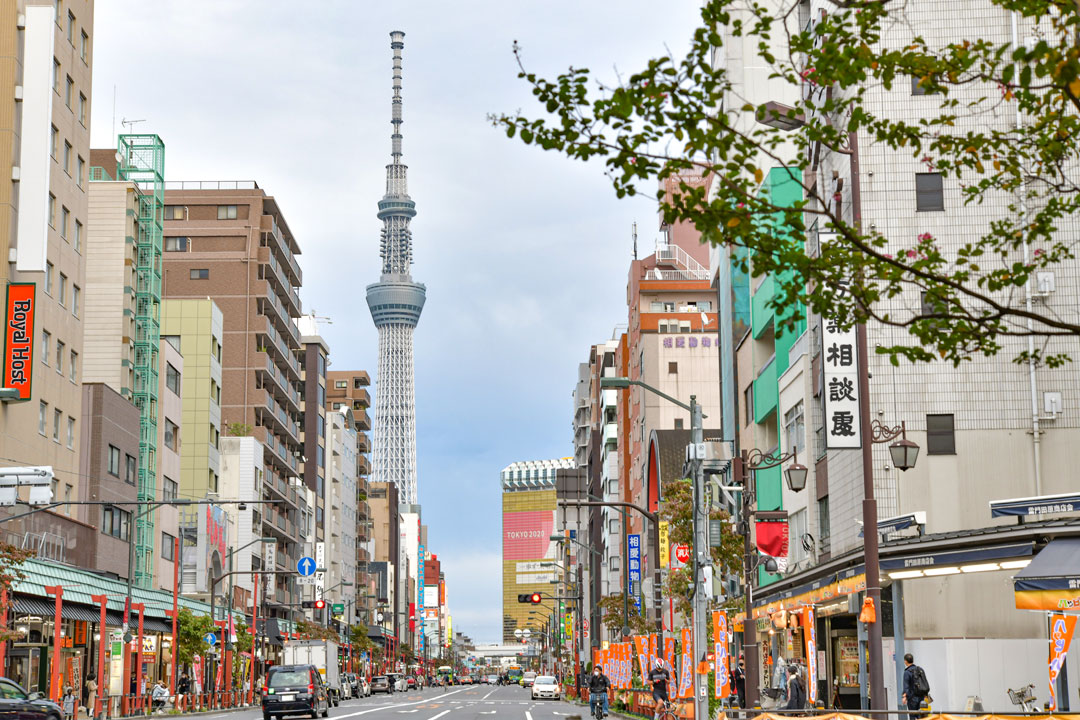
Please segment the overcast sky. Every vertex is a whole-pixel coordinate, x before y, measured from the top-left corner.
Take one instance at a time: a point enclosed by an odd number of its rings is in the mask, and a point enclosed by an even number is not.
[[[657,228],[655,206],[646,199],[617,201],[598,164],[583,165],[508,139],[485,120],[488,112],[537,111],[524,82],[517,79],[511,42],[520,41],[528,69],[551,77],[572,65],[594,68],[607,83],[669,49],[679,54],[687,45],[698,10],[694,0],[666,3],[637,0],[459,0],[455,2],[342,0],[96,0],[92,132],[94,147],[113,147],[123,119],[138,120],[134,131],[161,134],[166,146],[166,177],[170,180],[254,180],[276,198],[302,250],[303,306],[333,320],[322,329],[330,345],[333,368],[377,370],[377,336],[364,300],[364,286],[379,279],[377,215],[390,150],[391,30],[405,31],[403,149],[418,215],[414,222],[414,279],[427,285],[427,303],[415,336],[419,491],[430,548],[443,561],[454,627],[481,641],[501,640],[501,511],[499,471],[512,461],[572,455],[571,399],[577,364],[625,318],[625,282],[631,251],[631,222],[638,221],[642,249],[650,253]]]

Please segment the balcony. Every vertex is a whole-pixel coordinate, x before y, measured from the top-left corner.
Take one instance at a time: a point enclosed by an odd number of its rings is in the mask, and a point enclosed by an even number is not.
[[[293,420],[284,407],[275,401],[273,396],[264,389],[261,403],[257,400],[255,405],[257,412],[257,420],[259,424],[272,429],[274,433],[280,435],[284,434],[295,443],[300,444],[299,423]]]
[[[367,476],[371,474],[371,465],[369,459],[363,456],[359,456],[357,459],[357,473],[360,475]]]
[[[267,247],[259,247],[257,256],[260,266],[261,279],[269,280],[272,287],[284,304],[287,314],[297,318],[301,313],[301,306],[298,293],[291,285],[274,253]]]
[[[362,409],[354,409],[353,412],[356,428],[361,431],[369,431],[371,428],[371,422],[370,417],[366,411]]]
[[[606,389],[601,391],[601,408],[611,407],[616,408],[618,403],[618,391],[614,389]]]
[[[302,274],[298,264],[276,221],[272,215],[264,214],[261,218],[261,227],[263,244],[273,249],[275,253],[279,255],[283,266],[287,270],[291,283],[296,286],[302,286]]]
[[[365,433],[359,433],[357,436],[357,452],[362,453],[369,453],[371,450],[371,445],[369,436]]]
[[[603,440],[605,444],[618,444],[618,428],[617,423],[611,422],[613,423],[606,423],[603,427]]]
[[[753,391],[754,419],[755,423],[760,423],[767,419],[770,414],[776,411],[778,404],[778,390],[777,367],[774,354],[766,363],[759,372],[757,377],[753,382]]]
[[[775,292],[775,282],[773,276],[770,275],[763,279],[754,292],[751,299],[751,312],[752,332],[753,338],[759,338],[768,330],[773,327],[774,317],[774,312],[770,304]]]

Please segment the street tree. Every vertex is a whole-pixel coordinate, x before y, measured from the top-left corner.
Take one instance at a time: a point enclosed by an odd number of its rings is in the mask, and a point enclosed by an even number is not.
[[[12,601],[12,588],[26,578],[24,563],[35,555],[34,550],[24,549],[8,543],[0,542],[0,595],[3,599],[3,605],[0,610],[6,615]],[[18,639],[21,635],[14,629],[5,629],[0,632],[0,643]]]
[[[774,309],[803,304],[845,326],[871,321],[903,330],[876,349],[894,362],[944,360],[955,365],[1005,350],[1015,358],[1057,367],[1069,360],[1067,349],[1080,334],[1080,320],[1026,299],[1025,286],[1040,273],[1074,260],[1075,234],[1070,217],[1080,209],[1077,154],[1080,146],[1080,4],[1073,0],[984,0],[982,15],[1015,13],[1027,41],[972,35],[982,23],[959,24],[946,42],[928,42],[906,15],[910,5],[900,0],[825,0],[826,11],[803,25],[798,0],[705,0],[686,56],[656,58],[612,86],[592,87],[589,69],[573,68],[551,80],[528,71],[519,46],[514,47],[521,75],[547,114],[519,111],[490,118],[510,136],[578,160],[601,160],[619,198],[655,189],[665,222],[691,222],[708,242],[729,246],[751,259],[753,275],[772,274],[776,283]],[[968,229],[964,238],[945,241],[920,228],[891,234],[859,223],[846,189],[814,173],[817,160],[860,152],[906,155],[959,188],[964,205],[987,208],[983,222]],[[769,81],[795,99],[789,108],[745,103],[733,76],[711,60],[729,41],[757,51],[756,64],[769,69]],[[873,92],[914,83],[939,106],[920,121],[898,119]],[[803,196],[792,204],[777,204],[761,188],[766,172],[785,167]],[[808,252],[811,237],[828,237],[828,243]],[[893,40],[897,33],[911,33],[901,45]],[[708,183],[685,182],[690,177],[707,177]],[[664,193],[665,179],[679,190]],[[799,320],[789,312],[785,324]]]
[[[182,666],[189,666],[196,655],[202,655],[210,648],[204,639],[209,633],[216,632],[217,628],[208,615],[197,615],[188,608],[181,608],[177,616],[177,661]]]

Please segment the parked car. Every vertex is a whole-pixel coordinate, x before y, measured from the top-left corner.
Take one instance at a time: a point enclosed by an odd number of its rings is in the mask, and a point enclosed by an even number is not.
[[[534,683],[537,673],[531,671],[523,673],[521,683],[522,687],[531,688]]]
[[[37,692],[28,692],[13,680],[6,678],[0,677],[0,703],[3,707],[0,712],[4,717],[17,718],[21,720],[62,720],[62,710],[60,706]]]
[[[325,719],[329,714],[330,701],[327,688],[314,665],[281,665],[271,667],[268,671],[263,691],[262,704],[264,720],[289,715],[308,715],[315,719],[320,713]]]
[[[489,674],[486,678],[487,684],[493,685],[497,685],[499,682],[499,676],[495,674]]]
[[[533,700],[549,698],[550,699],[559,700],[561,695],[561,689],[555,677],[553,676],[537,676],[532,684],[531,697]]]
[[[377,675],[372,677],[370,685],[370,689],[371,693],[382,693],[391,694],[394,690],[392,680],[386,675]]]
[[[404,676],[400,673],[388,673],[388,677],[390,678],[393,685],[393,690],[396,692],[405,692],[407,688],[406,682]]]
[[[418,685],[416,677],[413,675],[406,675],[406,685],[407,689],[416,689]]]

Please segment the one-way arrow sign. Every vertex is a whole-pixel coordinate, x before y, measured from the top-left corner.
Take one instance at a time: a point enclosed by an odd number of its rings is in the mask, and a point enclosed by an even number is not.
[[[299,559],[297,563],[297,571],[301,576],[306,577],[313,575],[316,569],[316,563],[311,557],[305,556]]]

